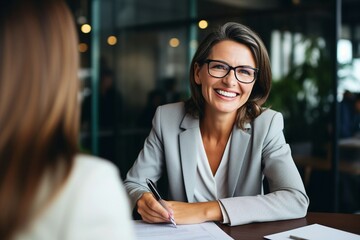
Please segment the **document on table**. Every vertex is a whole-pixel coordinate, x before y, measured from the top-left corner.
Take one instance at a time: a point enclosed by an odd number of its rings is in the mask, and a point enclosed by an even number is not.
[[[344,231],[329,227],[318,224],[314,224],[302,227],[291,230],[278,233],[264,236],[265,239],[274,240],[285,240],[293,239],[316,240],[360,240],[360,235],[355,234]]]
[[[232,238],[219,228],[216,224],[212,222],[208,222],[199,224],[181,225],[177,225],[177,229],[170,224],[149,224],[142,221],[134,221],[135,231],[138,240],[194,240],[234,240]]]

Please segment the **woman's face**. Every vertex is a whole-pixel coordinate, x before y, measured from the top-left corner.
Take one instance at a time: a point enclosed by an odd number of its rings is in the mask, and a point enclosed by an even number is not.
[[[235,73],[232,69],[225,77],[220,78],[216,78],[209,75],[208,70],[208,64],[206,63],[201,66],[197,65],[195,67],[195,82],[200,86],[201,84],[202,94],[205,100],[205,114],[209,113],[209,111],[216,114],[236,114],[237,109],[244,105],[248,99],[250,95],[255,81],[248,84],[239,82],[235,77]],[[236,67],[241,65],[256,68],[255,61],[253,56],[249,48],[243,44],[238,43],[230,40],[225,40],[214,45],[208,57],[208,59],[221,61],[227,63],[229,66]]]

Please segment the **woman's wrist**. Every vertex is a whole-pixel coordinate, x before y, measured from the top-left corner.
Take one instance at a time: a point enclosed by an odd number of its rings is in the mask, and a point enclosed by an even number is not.
[[[219,203],[216,201],[212,201],[210,202],[202,203],[200,204],[204,204],[203,212],[205,221],[222,221],[223,218]]]

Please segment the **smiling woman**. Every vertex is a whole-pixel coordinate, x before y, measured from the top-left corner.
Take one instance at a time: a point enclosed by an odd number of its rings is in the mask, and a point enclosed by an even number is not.
[[[255,75],[255,61],[249,48],[244,45],[234,41],[224,40],[214,45],[212,50],[209,55],[209,59],[205,60],[203,64],[199,63],[195,63],[195,81],[201,88],[202,94],[207,104],[204,105],[205,115],[209,115],[213,111],[218,111],[224,113],[228,113],[226,118],[229,122],[229,126],[232,126],[237,114],[237,110],[245,104],[249,98],[251,92],[254,85]],[[227,63],[230,62],[237,67],[232,67]],[[221,114],[223,122],[225,119],[225,115]],[[231,70],[234,70],[234,74],[229,74]],[[246,74],[244,74],[244,68],[247,69]]]
[[[153,127],[137,159],[127,175],[125,184],[133,205],[144,221],[152,223],[169,222],[172,217],[178,225],[211,221],[219,221],[226,224],[237,225],[253,222],[298,218],[305,216],[309,202],[300,176],[292,158],[290,148],[283,135],[283,119],[280,113],[262,107],[269,94],[271,82],[271,72],[269,58],[263,43],[255,33],[244,25],[230,22],[220,27],[208,35],[200,44],[191,63],[190,75],[191,97],[188,101],[161,106],[157,109],[153,122]],[[149,178],[156,182],[165,177],[168,183],[166,209],[160,205],[146,187],[145,179]],[[263,178],[268,180],[270,193],[265,194],[263,187]]]

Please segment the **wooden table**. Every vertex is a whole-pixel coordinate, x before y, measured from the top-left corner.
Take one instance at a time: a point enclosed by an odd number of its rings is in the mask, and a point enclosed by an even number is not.
[[[263,236],[284,231],[316,223],[327,226],[346,231],[360,235],[360,214],[348,214],[326,213],[313,213],[309,212],[305,218],[290,220],[278,221],[259,223],[253,223],[244,225],[236,226],[219,225],[219,227],[229,235],[236,240],[263,240]]]

